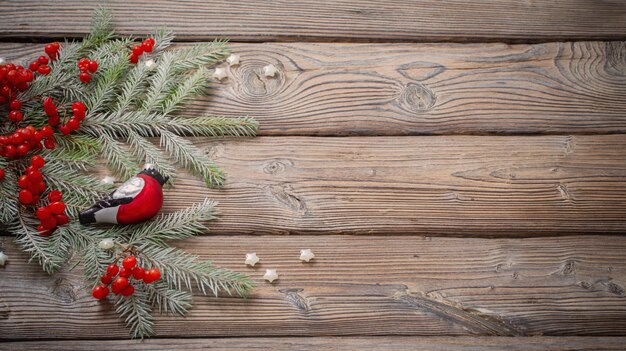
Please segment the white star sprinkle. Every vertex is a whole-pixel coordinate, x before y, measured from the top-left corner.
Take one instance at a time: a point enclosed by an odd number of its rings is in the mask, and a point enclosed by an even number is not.
[[[225,69],[223,68],[216,68],[213,74],[213,78],[214,78],[220,81],[227,77],[227,74]]]
[[[274,65],[270,64],[268,65],[263,67],[263,72],[264,76],[269,77],[274,77],[277,72],[277,68]]]
[[[104,176],[106,177],[102,178],[101,183],[106,184],[114,184],[115,180],[115,177],[109,176]]]
[[[114,241],[111,239],[103,239],[98,244],[100,248],[104,250],[108,250],[114,247]]]
[[[263,277],[266,280],[271,283],[275,281],[278,277],[277,270],[275,269],[267,269],[266,272]]]
[[[311,260],[315,258],[315,256],[313,252],[309,249],[304,249],[300,251],[300,260],[303,261],[309,262]]]
[[[144,63],[147,68],[151,68],[156,65],[155,61],[151,59],[148,60],[144,62],[146,63]]]
[[[240,56],[235,54],[231,54],[226,60],[229,65],[232,66],[238,65],[240,62]]]
[[[0,266],[4,266],[5,265],[8,258],[8,256],[2,252],[0,250]]]
[[[0,57],[0,64],[4,64],[5,63],[5,59],[2,57]]]
[[[246,255],[245,264],[251,266],[255,266],[260,260],[257,255],[256,253],[247,253]]]

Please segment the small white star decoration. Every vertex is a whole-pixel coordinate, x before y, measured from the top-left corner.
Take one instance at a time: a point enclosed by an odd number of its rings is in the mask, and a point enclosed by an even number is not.
[[[277,68],[274,65],[270,64],[268,65],[263,67],[263,72],[264,76],[269,77],[274,77],[277,72]]]
[[[146,59],[145,63],[144,63],[147,68],[151,68],[156,65],[155,61],[151,59],[147,60]]]
[[[5,265],[8,258],[8,256],[2,252],[0,250],[0,266],[4,266]]]
[[[114,247],[114,241],[111,239],[103,239],[98,244],[100,248],[104,250],[108,250]]]
[[[115,180],[115,177],[109,176],[104,176],[106,177],[102,178],[101,183],[106,184],[114,184]]]
[[[251,266],[255,266],[260,260],[257,255],[256,253],[247,253],[246,255],[245,264]]]
[[[226,78],[227,76],[226,70],[223,68],[219,67],[217,68],[216,68],[213,74],[213,78],[220,81]]]
[[[264,277],[264,279],[271,283],[278,279],[278,274],[276,269],[267,269],[266,272],[263,277]]]
[[[315,258],[315,256],[313,252],[309,249],[304,249],[300,251],[300,260],[303,261],[308,262],[311,260]]]
[[[240,56],[235,54],[231,54],[226,60],[229,65],[232,66],[238,65],[240,62]]]
[[[5,59],[2,57],[0,57],[0,64],[4,64],[5,63]]]

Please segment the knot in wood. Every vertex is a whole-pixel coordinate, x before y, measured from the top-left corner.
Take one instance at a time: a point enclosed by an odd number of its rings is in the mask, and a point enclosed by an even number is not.
[[[399,102],[402,109],[406,111],[416,113],[428,111],[434,106],[436,99],[434,92],[425,86],[419,83],[409,83],[403,90],[399,98]]]
[[[272,63],[278,70],[274,77],[267,77],[263,75],[263,67],[269,64],[269,62],[251,60],[247,60],[242,62],[236,73],[237,77],[236,90],[241,100],[251,102],[262,102],[280,93],[284,85],[285,79],[284,67],[279,63]]]

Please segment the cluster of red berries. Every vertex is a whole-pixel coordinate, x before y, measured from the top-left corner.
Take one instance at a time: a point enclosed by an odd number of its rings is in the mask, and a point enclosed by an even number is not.
[[[52,61],[55,61],[58,57],[59,52],[61,48],[60,44],[57,42],[52,42],[54,43],[47,44],[44,48],[45,53],[49,56]]]
[[[47,64],[49,64],[50,60],[55,61],[58,57],[59,52],[61,48],[60,44],[58,42],[54,42],[45,46],[44,50],[49,57],[41,56],[36,60],[29,64],[29,68],[32,72],[36,72],[43,75],[48,75],[51,71],[51,67]]]
[[[99,285],[93,288],[92,293],[93,297],[99,300],[104,299],[109,293],[109,286],[110,284],[111,290],[114,294],[120,294],[123,296],[129,296],[133,294],[135,290],[129,279],[133,279],[136,281],[142,281],[147,284],[152,283],[160,279],[161,274],[158,268],[151,268],[147,270],[143,267],[137,266],[137,260],[135,256],[129,255],[122,260],[122,269],[118,266],[117,262],[111,264],[107,267],[106,272],[101,278],[102,285]]]
[[[98,68],[98,64],[97,62],[93,60],[89,60],[88,58],[81,58],[78,62],[78,67],[81,72],[79,76],[79,80],[85,84],[90,82],[91,78],[91,73],[95,73],[96,72]]]
[[[52,234],[55,229],[59,226],[65,225],[69,222],[69,218],[65,213],[66,206],[62,199],[62,193],[58,190],[52,190],[48,195],[49,205],[40,207],[36,210],[36,215],[40,221],[40,224],[37,229],[41,236],[48,236]]]
[[[63,135],[67,135],[74,131],[78,130],[80,127],[80,123],[85,119],[86,113],[86,107],[84,103],[80,102],[74,102],[72,105],[73,118],[71,118],[64,124],[60,126],[61,121],[57,106],[54,103],[50,97],[46,97],[43,101],[44,111],[48,117],[48,124],[53,127],[59,126],[59,130]]]
[[[22,120],[23,116],[20,110],[22,106],[22,102],[16,99],[18,92],[28,89],[29,85],[34,79],[34,75],[32,71],[21,66],[17,66],[10,63],[6,65],[0,65],[0,105],[8,104],[9,109],[10,111],[8,117],[12,122],[18,122]]]
[[[10,159],[24,157],[27,153],[33,149],[39,150],[43,148],[41,142],[43,139],[44,145],[47,149],[53,149],[55,146],[55,141],[53,136],[54,132],[49,126],[45,126],[38,130],[30,125],[26,127],[17,129],[13,134],[0,136],[0,156]]]
[[[132,49],[131,56],[130,54],[129,59],[130,63],[136,64],[138,61],[140,56],[144,53],[149,53],[153,51],[153,48],[155,44],[155,40],[152,38],[146,38],[141,44],[135,45]]]

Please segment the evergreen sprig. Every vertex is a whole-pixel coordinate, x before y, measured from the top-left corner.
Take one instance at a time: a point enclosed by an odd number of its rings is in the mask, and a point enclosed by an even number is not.
[[[225,174],[203,151],[185,137],[253,136],[259,127],[253,118],[228,118],[220,116],[189,117],[184,115],[184,107],[195,98],[207,93],[209,85],[209,72],[207,68],[223,60],[230,53],[224,40],[171,50],[174,38],[173,33],[161,28],[152,35],[155,44],[153,52],[144,55],[137,65],[129,63],[128,57],[136,39],[132,37],[117,37],[113,31],[111,12],[103,7],[94,12],[91,33],[80,42],[65,42],[56,61],[51,62],[51,74],[37,78],[18,98],[23,101],[24,125],[44,126],[47,119],[41,105],[41,97],[51,97],[63,112],[75,101],[82,101],[87,107],[87,116],[80,129],[71,136],[57,137],[57,149],[41,151],[47,163],[41,170],[50,189],[62,190],[69,217],[77,218],[78,212],[111,192],[113,187],[98,180],[93,168],[104,163],[117,178],[124,179],[135,175],[143,163],[156,164],[163,175],[173,178],[179,166],[202,179],[209,187],[223,184]],[[124,227],[81,226],[76,220],[60,227],[48,238],[37,233],[38,221],[31,208],[20,205],[17,199],[17,179],[26,164],[0,158],[0,168],[5,169],[5,178],[0,184],[0,227],[15,235],[16,243],[48,272],[52,274],[70,263],[82,265],[86,280],[95,287],[109,264],[119,259],[119,248],[134,249],[141,264],[159,268],[163,275],[162,280],[152,284],[137,281],[135,293],[129,297],[117,296],[113,298],[117,311],[129,327],[131,336],[141,338],[154,334],[154,311],[184,316],[192,305],[192,291],[218,296],[220,291],[245,297],[254,284],[246,275],[213,266],[211,262],[169,245],[172,241],[186,239],[207,231],[206,222],[214,219],[214,202],[208,200],[174,213],[162,214],[150,222]],[[79,81],[76,63],[82,56],[98,61],[99,68],[87,86]],[[117,244],[113,250],[103,250],[98,245],[102,239],[111,239]],[[1,121],[0,133],[13,133],[14,125]]]

